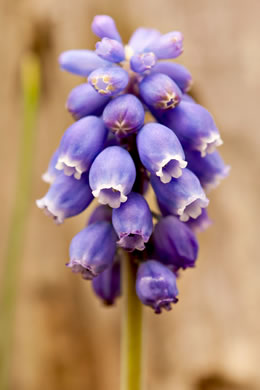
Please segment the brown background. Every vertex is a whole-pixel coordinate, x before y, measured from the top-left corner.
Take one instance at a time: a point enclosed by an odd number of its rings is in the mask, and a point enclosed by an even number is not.
[[[44,0],[0,0],[0,73],[1,77],[0,100],[1,159],[0,172],[2,185],[0,193],[1,215],[1,259],[4,252],[14,198],[20,137],[19,66],[21,55],[32,47],[40,53],[43,67],[43,90],[37,132],[33,178],[33,190],[20,276],[12,371],[12,389],[23,390],[104,390],[117,390],[119,383],[119,349],[120,303],[113,309],[104,308],[92,293],[90,285],[69,272],[64,265],[68,258],[68,246],[72,237],[83,225],[86,215],[68,221],[61,227],[57,227],[35,207],[34,199],[41,197],[47,189],[40,177],[65,128],[72,121],[64,108],[64,103],[71,88],[80,82],[78,78],[60,71],[57,64],[57,57],[61,51],[73,48],[92,48],[96,40],[89,27],[94,14],[107,13],[114,17],[125,42],[138,25],[154,27],[166,32],[174,29],[183,31],[185,38],[185,52],[180,61],[192,71],[195,82],[194,88],[200,100],[214,115],[226,144],[221,149],[226,162],[232,166],[231,176],[211,196],[210,212],[215,224],[200,237],[201,247],[200,257],[196,269],[185,272],[179,283],[180,302],[170,313],[156,316],[149,310],[145,310],[146,368],[147,389],[152,390],[243,390],[260,389],[260,317],[259,194],[259,102],[260,80],[259,74],[260,4],[259,0],[130,0],[122,1],[90,0],[58,1]]]

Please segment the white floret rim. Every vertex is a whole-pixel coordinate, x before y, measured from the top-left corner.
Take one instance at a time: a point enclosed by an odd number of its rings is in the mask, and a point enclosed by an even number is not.
[[[159,169],[155,172],[158,177],[160,177],[161,182],[165,184],[170,182],[172,178],[179,178],[182,174],[182,169],[184,169],[187,165],[187,161],[183,160],[182,156],[178,155],[169,155],[163,160],[161,162],[158,167]],[[168,172],[164,169],[169,162],[170,162],[175,160],[178,164],[172,169],[170,173]]]
[[[202,213],[202,208],[208,207],[209,201],[206,197],[206,196],[202,197],[200,196],[194,195],[189,198],[188,199],[187,201],[183,202],[183,204],[177,211],[177,215],[179,215],[181,222],[187,222],[191,216],[194,220],[195,219]]]
[[[121,203],[123,203],[127,201],[127,197],[124,193],[122,184],[114,185],[108,184],[104,184],[97,188],[98,189],[92,191],[93,196],[98,199],[98,202],[105,205],[107,204],[112,208],[119,208]],[[117,192],[118,196],[114,197],[109,196],[109,192],[112,194]],[[109,191],[104,191],[104,190],[108,190]]]
[[[205,137],[203,137],[202,136],[201,143],[196,149],[200,152],[202,157],[204,157],[208,154],[210,154],[214,152],[218,146],[219,146],[223,144],[223,140],[221,139],[220,134],[215,132],[211,132],[209,136]]]
[[[85,172],[86,169],[82,168],[80,163],[77,161],[72,159],[65,155],[66,156],[60,156],[55,167],[58,170],[63,170],[64,174],[67,176],[74,176],[75,179],[80,180],[81,178],[82,173]]]
[[[61,211],[56,210],[55,205],[51,202],[45,197],[42,198],[37,200],[36,199],[36,204],[39,208],[43,210],[45,215],[53,218],[54,222],[57,224],[62,224],[64,221],[64,213]]]

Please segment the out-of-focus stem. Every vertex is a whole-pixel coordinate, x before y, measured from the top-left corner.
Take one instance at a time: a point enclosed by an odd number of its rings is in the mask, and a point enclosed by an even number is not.
[[[137,266],[130,254],[122,258],[122,278],[121,276],[123,294],[122,311],[121,357],[121,390],[141,390],[142,386],[142,305],[136,294],[135,286]]]
[[[12,351],[12,343],[13,329],[20,264],[21,262],[27,212],[30,201],[30,194],[32,179],[32,173],[35,137],[36,133],[35,128],[40,91],[40,71],[39,58],[29,52],[23,59],[21,65],[21,77],[23,108],[22,131],[20,143],[20,157],[18,162],[18,166],[15,201],[10,226],[5,259],[4,260],[2,281],[0,289],[1,298],[0,303],[1,312],[0,319],[0,390],[6,390],[10,389],[10,374]]]

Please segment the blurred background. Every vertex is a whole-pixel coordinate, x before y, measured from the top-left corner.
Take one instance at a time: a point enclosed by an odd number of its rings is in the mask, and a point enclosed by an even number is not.
[[[33,185],[19,273],[17,309],[15,315],[10,390],[91,390],[115,390],[119,388],[119,360],[120,302],[113,308],[105,308],[93,294],[90,285],[68,271],[64,265],[68,258],[68,247],[71,239],[81,228],[89,211],[57,228],[35,205],[35,199],[42,197],[48,186],[41,181],[41,176],[65,129],[72,121],[64,106],[69,90],[81,82],[80,78],[59,71],[57,58],[62,51],[74,48],[93,48],[96,40],[89,27],[95,14],[108,14],[114,18],[125,42],[137,26],[154,27],[165,33],[172,30],[181,30],[185,38],[185,50],[179,61],[192,71],[194,82],[194,90],[198,99],[214,116],[225,143],[221,148],[222,156],[232,168],[230,177],[210,195],[211,202],[209,212],[214,224],[200,236],[200,256],[195,270],[187,270],[179,281],[180,301],[171,312],[156,317],[150,309],[145,309],[145,366],[147,390],[260,390],[260,311],[259,198],[260,139],[259,130],[260,52],[259,48],[260,28],[260,0],[162,0],[76,0],[72,1],[30,0],[0,0],[0,72],[1,76],[0,101],[1,160],[0,173],[2,182],[0,194],[1,209],[0,272],[3,262],[12,211],[16,197],[17,168],[21,136],[21,101],[19,68],[22,56],[30,49],[40,56],[42,71],[42,87],[37,129],[33,170]]]

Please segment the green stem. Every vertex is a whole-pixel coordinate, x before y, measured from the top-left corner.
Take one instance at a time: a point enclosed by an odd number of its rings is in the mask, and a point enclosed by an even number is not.
[[[22,62],[21,67],[23,110],[23,130],[21,138],[21,146],[17,177],[15,202],[11,219],[10,230],[7,243],[6,255],[4,261],[2,286],[1,287],[1,310],[0,333],[0,390],[8,390],[10,387],[10,375],[12,348],[13,329],[19,273],[19,267],[21,262],[26,219],[30,200],[30,194],[32,179],[32,173],[35,138],[35,127],[40,87],[40,68],[38,58],[31,54],[27,54]]]
[[[136,294],[135,287],[137,265],[129,254],[122,262],[122,275],[123,297],[122,320],[122,345],[121,358],[122,362],[121,373],[121,390],[141,390],[142,386],[142,309],[142,305]]]

